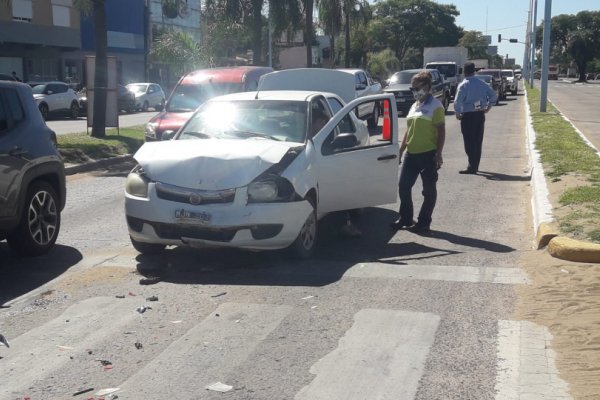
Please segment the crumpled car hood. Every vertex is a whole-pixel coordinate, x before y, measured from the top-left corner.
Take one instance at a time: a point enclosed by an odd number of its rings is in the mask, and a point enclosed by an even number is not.
[[[291,147],[297,147],[298,143],[289,143],[260,139],[233,140],[227,139],[202,139],[200,140],[175,140],[160,142],[148,142],[143,145],[134,156],[151,180],[187,188],[203,190],[218,190],[241,187],[246,185],[271,166],[279,162]]]

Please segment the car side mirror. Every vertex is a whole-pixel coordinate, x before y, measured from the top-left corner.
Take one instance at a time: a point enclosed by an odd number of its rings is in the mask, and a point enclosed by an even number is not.
[[[161,140],[169,140],[173,139],[174,136],[176,132],[172,130],[167,130],[165,131],[164,131],[161,137]]]
[[[358,144],[358,139],[354,134],[346,133],[339,134],[332,142],[331,147],[335,150],[340,149],[344,149],[354,147]]]

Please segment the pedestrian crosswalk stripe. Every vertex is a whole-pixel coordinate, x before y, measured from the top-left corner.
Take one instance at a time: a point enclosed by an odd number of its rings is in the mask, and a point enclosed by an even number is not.
[[[200,399],[206,391],[206,386],[219,382],[226,383],[227,373],[245,361],[253,351],[282,321],[292,311],[293,307],[280,305],[223,303],[214,312],[180,338],[167,347],[161,354],[122,384],[120,394],[138,399],[151,398],[172,398],[176,388],[185,388],[186,393],[194,393],[194,399]]]
[[[568,393],[568,384],[560,378],[559,373],[555,365],[556,354],[550,347],[552,337],[547,328],[527,321],[510,321],[502,320],[497,323],[499,328],[497,357],[498,361],[496,383],[496,400],[517,400],[521,399],[540,400],[544,399],[565,400],[573,400]]]
[[[119,299],[104,297],[97,297],[81,301],[70,307],[60,316],[26,333],[11,340],[10,354],[0,365],[0,400],[20,398],[24,391],[28,389],[33,382],[49,377],[68,363],[70,355],[77,351],[81,352],[88,348],[93,348],[95,344],[105,339],[106,332],[99,328],[109,326],[113,329],[118,329],[139,316],[135,311],[135,307],[139,304],[132,299]]]
[[[528,277],[521,268],[505,267],[467,266],[423,265],[393,265],[381,263],[360,263],[349,269],[344,275],[345,277],[364,278],[384,278],[428,280],[437,280],[459,282],[506,284],[529,284]]]
[[[441,317],[434,314],[392,310],[364,309],[355,314],[354,324],[339,341],[338,347],[311,367],[311,373],[316,375],[313,381],[297,393],[295,400],[352,400],[375,399],[398,399],[409,400],[414,398],[423,372],[426,359],[434,340]]]

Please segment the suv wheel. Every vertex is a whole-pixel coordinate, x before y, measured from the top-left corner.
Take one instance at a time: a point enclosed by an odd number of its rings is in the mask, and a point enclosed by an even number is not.
[[[38,108],[39,108],[41,114],[43,119],[46,120],[48,119],[49,113],[49,109],[46,103],[41,103]]]
[[[71,118],[73,119],[77,119],[79,116],[79,107],[78,103],[74,101],[74,103],[73,101],[70,108]]]
[[[133,246],[139,253],[144,254],[158,254],[165,249],[165,245],[150,243],[146,243],[137,241],[130,236],[130,240]]]
[[[149,107],[149,105],[147,101],[145,101],[142,106],[142,110],[143,112],[147,112]]]
[[[7,237],[8,245],[17,253],[24,256],[36,256],[44,254],[50,250],[57,238],[60,228],[60,214],[58,197],[53,187],[49,184],[42,181],[32,183],[28,190],[24,205],[23,213],[17,229]]]
[[[164,109],[165,105],[165,100],[163,99],[160,104],[155,107],[155,109],[157,112],[161,112]]]
[[[379,109],[379,105],[376,103],[374,106],[373,112],[371,116],[367,121],[368,127],[372,128],[377,127],[379,120],[379,113],[380,113]]]

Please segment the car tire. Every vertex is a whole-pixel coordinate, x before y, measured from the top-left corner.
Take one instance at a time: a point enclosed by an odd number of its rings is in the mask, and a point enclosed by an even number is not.
[[[137,241],[130,236],[130,240],[133,246],[139,253],[144,254],[158,254],[165,250],[165,245],[152,243],[146,243]]]
[[[149,105],[147,101],[145,101],[142,106],[142,112],[147,112],[149,107]]]
[[[308,201],[312,207],[312,211],[304,223],[297,238],[292,244],[290,248],[296,258],[307,259],[313,255],[315,250],[317,241],[318,225],[316,207],[313,200],[309,198]]]
[[[375,104],[372,115],[371,116],[367,121],[368,127],[373,128],[374,128],[378,126],[379,118],[380,113],[378,104]]]
[[[164,99],[163,101],[162,99],[161,104],[160,104],[155,107],[155,111],[160,112],[164,109],[165,103]]]
[[[70,108],[70,117],[73,119],[77,119],[79,116],[80,115],[79,110],[80,110],[79,106],[77,102],[73,101]]]
[[[41,255],[47,253],[55,243],[59,233],[61,221],[58,196],[54,188],[46,182],[42,181],[36,181],[28,188],[23,210],[22,216],[16,231],[7,236],[7,240],[9,247],[19,255],[28,257]]]
[[[446,94],[444,97],[443,102],[443,106],[446,113],[449,107],[450,101],[450,96]]]
[[[46,120],[48,120],[49,114],[49,109],[47,104],[45,103],[40,103],[40,104],[38,107],[43,119]]]

